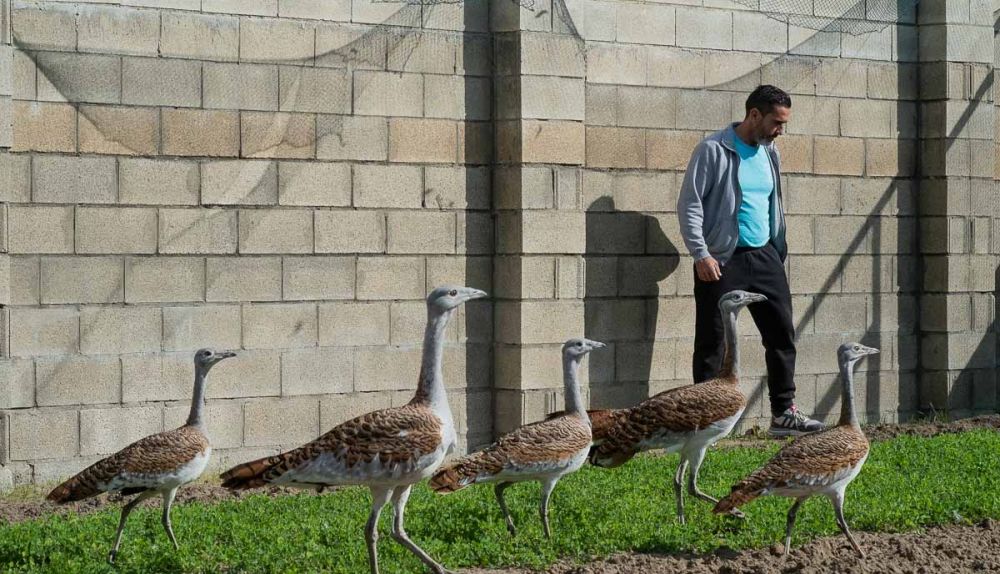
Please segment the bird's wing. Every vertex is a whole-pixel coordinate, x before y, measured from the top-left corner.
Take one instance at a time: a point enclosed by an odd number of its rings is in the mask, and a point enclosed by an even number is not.
[[[839,426],[821,432],[804,436],[785,446],[761,468],[736,485],[734,489],[761,491],[765,492],[779,488],[819,486],[830,484],[841,478],[867,456],[869,444],[862,432],[848,427]]]

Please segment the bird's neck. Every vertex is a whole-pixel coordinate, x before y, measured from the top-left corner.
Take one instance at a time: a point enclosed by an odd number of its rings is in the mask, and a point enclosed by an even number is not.
[[[842,390],[841,413],[838,425],[843,427],[848,425],[859,428],[859,424],[855,410],[853,387],[853,373],[854,361],[849,361],[841,365]]]
[[[421,369],[416,393],[411,403],[417,403],[428,404],[437,411],[441,409],[449,409],[443,381],[442,370],[444,343],[444,332],[450,318],[454,311],[449,310],[442,313],[429,312],[423,345]]]
[[[729,378],[734,380],[738,378],[740,357],[737,339],[737,310],[731,310],[723,313],[723,320],[725,352],[719,378]]]
[[[565,399],[565,412],[580,415],[586,417],[586,410],[581,396],[580,385],[578,379],[578,371],[581,361],[581,357],[577,356],[571,356],[567,354],[563,358],[564,385]]]
[[[207,374],[206,370],[200,366],[195,366],[195,374],[194,387],[189,416],[186,425],[193,426],[204,429],[202,414],[203,416],[203,411],[205,390],[205,386]]]

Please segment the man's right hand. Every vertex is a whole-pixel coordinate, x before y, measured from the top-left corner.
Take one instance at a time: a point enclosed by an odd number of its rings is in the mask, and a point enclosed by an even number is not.
[[[722,275],[718,261],[713,257],[709,256],[695,262],[696,274],[701,281],[708,282],[715,282],[720,280]]]

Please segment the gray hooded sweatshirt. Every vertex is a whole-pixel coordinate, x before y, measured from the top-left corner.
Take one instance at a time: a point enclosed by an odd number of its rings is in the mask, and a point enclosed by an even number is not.
[[[733,142],[736,136],[734,124],[702,140],[693,151],[679,194],[677,208],[681,234],[687,248],[696,261],[711,256],[724,266],[738,245],[738,215],[742,197],[738,176],[740,157]],[[787,256],[786,232],[780,180],[780,159],[774,143],[764,144],[770,159],[775,186],[770,201],[770,231],[771,241],[783,262]]]

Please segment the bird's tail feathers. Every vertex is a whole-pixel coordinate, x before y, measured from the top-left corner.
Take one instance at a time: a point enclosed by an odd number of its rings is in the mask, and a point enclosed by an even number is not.
[[[270,481],[265,475],[271,470],[287,462],[289,453],[282,453],[244,463],[231,468],[220,475],[223,487],[232,490],[243,490],[265,486]]]
[[[462,489],[474,483],[484,474],[485,460],[481,453],[474,453],[457,460],[445,467],[438,470],[431,478],[429,482],[430,488],[440,494],[448,494]]]

